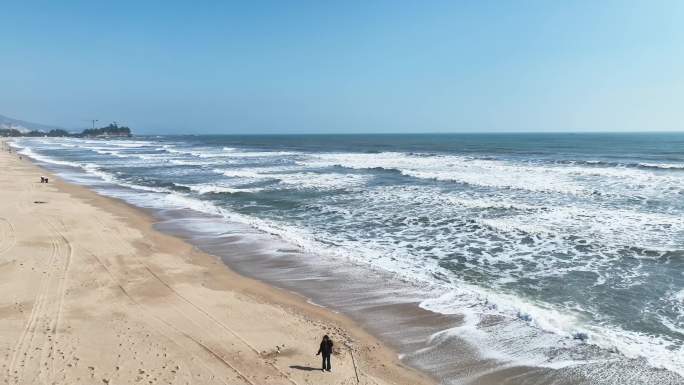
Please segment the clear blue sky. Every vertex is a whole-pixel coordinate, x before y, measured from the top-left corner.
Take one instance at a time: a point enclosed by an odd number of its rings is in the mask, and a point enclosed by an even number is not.
[[[85,119],[118,120],[143,133],[261,133],[525,131],[638,131],[684,129],[684,1],[361,1],[357,2],[219,1],[89,1],[0,1],[0,114],[31,121],[79,129],[88,125]]]

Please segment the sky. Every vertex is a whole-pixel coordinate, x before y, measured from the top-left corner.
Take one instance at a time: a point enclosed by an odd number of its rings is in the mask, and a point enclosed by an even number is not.
[[[79,130],[90,125],[89,120],[117,121],[132,127],[136,133],[180,134],[216,133],[233,134],[467,132],[683,131],[684,119],[684,0],[650,1],[401,1],[156,1],[0,1],[0,115]]]

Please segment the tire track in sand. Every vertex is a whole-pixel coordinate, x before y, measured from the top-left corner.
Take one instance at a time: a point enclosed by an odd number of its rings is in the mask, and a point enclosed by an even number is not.
[[[44,303],[49,289],[49,284],[50,278],[48,276],[41,278],[39,288],[32,305],[31,312],[24,328],[13,350],[13,354],[8,367],[8,380],[14,380],[14,383],[19,383],[22,377],[25,366],[28,358],[32,358],[28,355],[30,352],[30,345],[35,335],[36,325],[43,312]],[[50,256],[46,268],[49,275],[50,270],[49,266],[53,264],[53,262],[56,258],[57,251],[56,244],[50,239],[51,251]]]
[[[56,237],[58,249],[60,250],[59,254],[63,256],[63,261],[59,261],[57,297],[57,303],[52,317],[50,321],[49,330],[51,337],[47,339],[50,344],[48,359],[49,358],[51,363],[50,368],[53,381],[55,377],[55,368],[54,364],[55,356],[55,352],[58,342],[64,303],[68,281],[68,276],[69,270],[74,253],[74,249],[71,242],[68,240],[60,228],[65,229],[64,223],[60,220],[57,224],[46,221]]]
[[[15,230],[13,225],[10,221],[5,218],[0,217],[0,256],[1,256],[13,248],[16,243],[16,239]]]
[[[163,286],[175,301],[172,300],[169,304],[174,308],[177,315],[200,330],[205,330],[198,324],[194,318],[203,319],[219,329],[229,333],[254,353],[256,357],[261,357],[261,353],[238,333],[214,317],[208,312],[189,299],[185,297],[160,277],[135,253],[129,255],[135,262],[147,272],[149,277]],[[171,324],[148,309],[146,309],[151,316],[159,320],[174,330],[192,341],[224,365],[229,367],[236,372],[247,381],[252,382],[244,376],[237,367],[224,358],[222,354],[218,352],[199,339],[182,330]],[[261,361],[279,374],[283,381],[295,385],[299,384],[275,365],[269,362]],[[97,219],[100,224],[99,229],[107,229],[106,234],[110,236],[115,236],[122,242],[127,242],[120,234],[109,227],[101,220]],[[111,277],[116,281],[119,281],[113,276]],[[118,286],[124,290],[120,284]]]
[[[22,382],[27,366],[37,367],[38,371],[32,372],[37,378],[28,379],[28,383],[35,382],[49,383],[49,377],[54,378],[54,361],[59,327],[67,283],[68,270],[73,256],[73,249],[70,243],[49,219],[45,219],[40,223],[48,231],[50,246],[50,256],[45,266],[44,276],[41,280],[40,286],[33,303],[31,313],[16,345],[8,369],[8,379],[16,383]]]
[[[212,377],[217,379],[225,385],[230,385],[226,381],[207,365],[204,359],[188,348],[187,344],[179,340],[177,336],[181,336],[186,338],[214,358],[218,359],[231,369],[235,374],[247,384],[252,385],[256,385],[236,368],[200,341],[180,330],[162,318],[152,313],[146,306],[135,299],[125,288],[117,277],[95,253],[88,251],[91,256],[103,269],[107,274],[112,282],[133,305],[141,309],[143,313],[151,317],[146,321],[155,323],[154,330],[160,333],[170,341],[180,347],[186,349],[187,353],[191,355],[203,366],[206,371],[212,374]]]

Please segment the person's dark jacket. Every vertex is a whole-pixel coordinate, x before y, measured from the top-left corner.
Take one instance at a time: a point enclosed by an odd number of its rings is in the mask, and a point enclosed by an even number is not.
[[[317,354],[323,354],[324,356],[328,356],[332,354],[333,350],[333,341],[330,339],[326,340],[324,340],[321,342],[319,350]]]

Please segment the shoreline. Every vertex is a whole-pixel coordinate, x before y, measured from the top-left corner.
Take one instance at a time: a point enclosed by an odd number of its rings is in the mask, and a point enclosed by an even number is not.
[[[609,384],[642,382],[647,377],[651,383],[679,383],[679,378],[673,373],[658,367],[649,367],[644,360],[624,357],[588,344],[581,344],[571,338],[555,337],[561,350],[532,356],[518,350],[527,348],[504,336],[497,337],[497,329],[525,325],[525,320],[498,318],[494,315],[472,316],[465,307],[457,313],[431,311],[421,305],[426,298],[424,288],[382,269],[378,270],[334,254],[321,258],[314,249],[295,247],[276,232],[262,231],[262,226],[252,226],[241,218],[233,219],[229,213],[216,212],[202,205],[200,201],[154,189],[147,191],[144,186],[120,184],[77,163],[53,160],[25,151],[34,164],[50,171],[74,186],[123,205],[136,212],[145,214],[153,228],[164,234],[181,239],[226,265],[233,272],[273,289],[284,292],[323,312],[342,316],[389,348],[393,360],[400,366],[407,365],[441,383],[503,384],[516,383],[573,385],[595,383]],[[529,352],[533,354],[536,344],[532,339]],[[493,330],[487,337],[479,330]],[[567,349],[570,343],[578,349]]]
[[[305,298],[234,272],[217,257],[200,251],[183,240],[155,230],[153,216],[121,200],[102,196],[84,187],[66,182],[24,157],[22,161],[3,150],[0,160],[6,172],[1,181],[10,188],[0,192],[3,197],[0,213],[12,230],[13,243],[0,248],[5,267],[0,271],[7,295],[3,305],[3,336],[0,342],[6,352],[3,373],[9,383],[30,383],[35,379],[90,383],[100,375],[102,383],[132,383],[139,377],[144,380],[153,369],[133,367],[147,365],[167,368],[171,365],[155,360],[163,352],[164,357],[176,354],[180,363],[185,348],[195,352],[195,359],[156,377],[160,383],[181,383],[180,378],[191,378],[193,383],[223,383],[233,376],[245,383],[304,383],[323,380],[327,383],[353,383],[355,367],[362,383],[435,384],[434,379],[403,364],[395,352],[343,315],[307,302]],[[36,216],[49,218],[57,236],[51,240],[53,265],[45,266],[43,284],[28,289],[24,283],[37,279],[35,270],[43,261],[35,261],[31,273],[17,267],[31,262],[20,262],[19,254],[48,252],[32,245],[44,242],[45,234],[36,231],[26,232],[34,223],[23,222]],[[103,351],[99,343],[122,335],[123,326],[133,322],[140,325],[125,330],[137,330],[158,348],[134,354],[147,356],[137,364],[114,352],[115,342]],[[333,374],[323,374],[318,371],[318,357],[313,356],[318,340],[324,332],[330,333],[340,349],[333,359]],[[83,316],[82,312],[105,313],[109,321],[117,326],[104,329]],[[70,362],[64,349],[57,346],[69,346],[74,352],[87,351],[93,355],[91,366],[86,364],[86,354]],[[209,365],[206,375],[196,379],[178,368],[187,366],[196,369],[196,365]],[[49,350],[46,356],[32,356],[29,347]],[[242,317],[227,315],[222,308],[238,308]],[[134,350],[135,338],[119,343],[118,351],[127,345]],[[39,175],[49,175],[50,185],[38,185]],[[100,261],[100,271],[89,271],[94,257]],[[299,328],[279,330],[274,324],[295,325]],[[278,354],[274,349],[279,341],[288,341]],[[53,289],[64,294],[58,297],[41,288]],[[89,288],[80,294],[77,282]],[[163,327],[165,336],[152,335]],[[93,294],[108,299],[92,301]],[[353,343],[353,350],[346,349],[345,342]],[[37,326],[44,322],[48,327],[42,331]],[[225,335],[217,338],[209,331]],[[347,351],[353,351],[354,363]],[[239,355],[251,355],[252,361]]]

